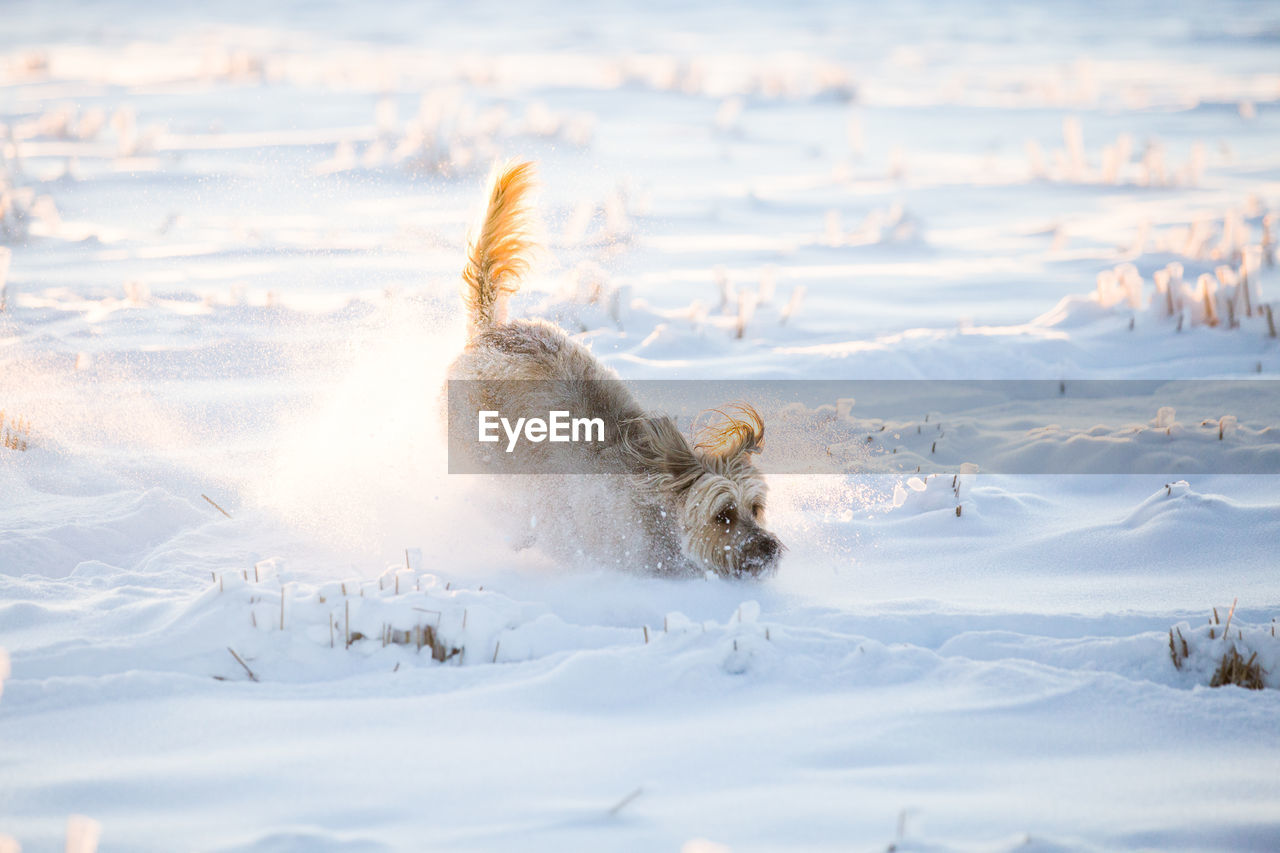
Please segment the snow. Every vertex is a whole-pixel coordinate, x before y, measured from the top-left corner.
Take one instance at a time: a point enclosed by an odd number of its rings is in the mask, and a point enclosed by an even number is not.
[[[227,2],[199,12],[119,0],[71,10],[18,2],[0,37],[0,603],[0,850],[686,850],[1273,850],[1280,847],[1278,577],[1280,485],[1274,389],[1280,351],[1264,308],[1280,289],[1273,254],[1280,189],[1278,10],[1269,4],[823,4],[579,8]],[[492,483],[444,473],[443,369],[463,341],[457,276],[489,163],[508,156],[539,161],[545,251],[512,312],[557,321],[639,387],[696,379],[708,407],[801,379],[811,397],[768,415],[769,523],[788,548],[777,577],[758,583],[659,579],[513,545],[484,510]],[[1229,648],[1261,664],[1266,690],[1207,686]],[[954,385],[939,380],[1066,382],[1066,399]],[[1123,399],[1084,393],[1086,380],[1157,380]]]

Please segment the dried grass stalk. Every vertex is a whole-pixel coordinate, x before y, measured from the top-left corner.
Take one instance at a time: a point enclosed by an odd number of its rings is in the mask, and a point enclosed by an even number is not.
[[[1210,683],[1210,687],[1221,687],[1227,685],[1233,685],[1253,690],[1260,690],[1264,688],[1262,668],[1256,659],[1258,654],[1254,652],[1246,661],[1233,646],[1223,657]]]

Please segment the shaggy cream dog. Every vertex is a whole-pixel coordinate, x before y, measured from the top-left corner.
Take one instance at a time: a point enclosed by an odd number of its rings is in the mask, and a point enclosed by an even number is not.
[[[614,561],[625,568],[661,574],[715,573],[732,577],[757,576],[775,571],[782,547],[777,537],[763,527],[767,487],[751,456],[763,447],[764,425],[752,407],[740,403],[692,443],[668,416],[645,413],[619,378],[558,327],[540,320],[507,320],[505,304],[528,268],[530,249],[527,200],[533,181],[533,164],[519,163],[495,170],[483,222],[471,241],[462,294],[469,317],[468,343],[449,368],[450,453],[466,454],[470,469],[509,474],[497,480],[510,502],[506,511],[522,530],[517,540],[528,545],[534,540],[596,560]],[[504,453],[504,445],[479,442],[477,426],[483,410],[511,420],[544,418],[554,411],[604,421],[602,441],[526,443],[519,454]]]

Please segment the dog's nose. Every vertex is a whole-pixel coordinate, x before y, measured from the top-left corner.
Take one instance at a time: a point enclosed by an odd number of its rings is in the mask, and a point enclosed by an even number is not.
[[[746,570],[754,573],[758,573],[771,568],[776,561],[781,549],[780,542],[774,537],[766,535],[753,538],[744,548],[742,554],[743,565]]]

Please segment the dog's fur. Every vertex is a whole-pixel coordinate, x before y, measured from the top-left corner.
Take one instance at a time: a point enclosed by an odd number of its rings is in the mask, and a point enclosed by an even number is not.
[[[526,270],[533,243],[528,232],[527,198],[533,183],[533,164],[521,163],[495,170],[482,223],[471,242],[464,277],[463,301],[468,312],[468,343],[449,369],[449,380],[481,380],[475,399],[453,409],[449,429],[474,436],[479,408],[497,409],[506,417],[545,416],[552,410],[566,410],[576,417],[601,417],[605,423],[605,442],[559,446],[554,452],[571,454],[574,476],[504,477],[506,490],[526,490],[530,534],[551,528],[580,552],[598,559],[610,555],[625,566],[658,574],[690,574],[708,570],[730,577],[757,576],[775,571],[782,545],[763,525],[767,486],[750,457],[763,446],[764,425],[750,406],[738,403],[732,416],[720,410],[721,424],[703,431],[702,440],[693,445],[669,417],[644,413],[614,372],[598,362],[587,349],[552,324],[537,320],[506,320],[506,304]],[[528,449],[535,454],[552,450],[543,443]]]

